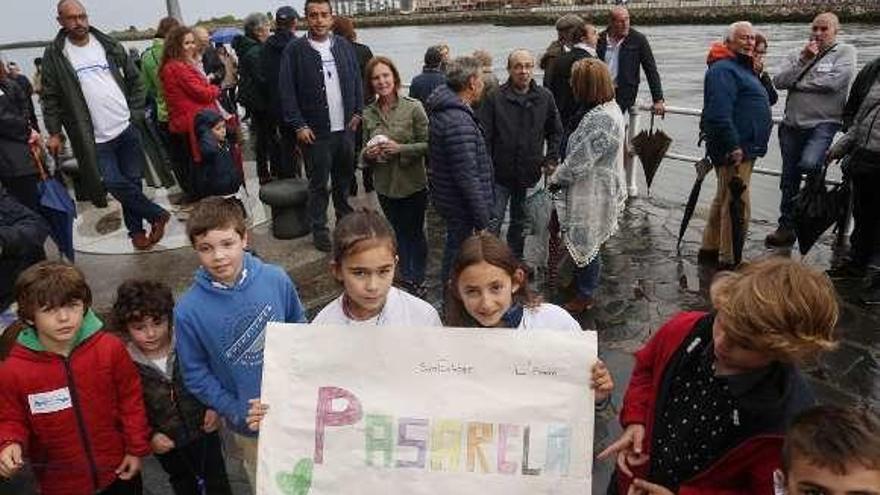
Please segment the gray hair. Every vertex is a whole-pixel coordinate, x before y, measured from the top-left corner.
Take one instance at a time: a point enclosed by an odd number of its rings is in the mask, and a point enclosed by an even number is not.
[[[269,18],[263,13],[256,12],[248,15],[244,20],[244,30],[245,34],[252,37],[255,33],[257,29],[261,26],[270,24]]]
[[[480,77],[482,70],[482,65],[475,57],[469,56],[464,56],[453,59],[447,66],[446,74],[447,80],[447,84],[453,91],[458,92],[464,90],[472,77]]]
[[[748,21],[738,21],[729,25],[726,32],[725,41],[732,41],[734,38],[737,31],[742,28],[749,28],[754,30],[753,25]]]

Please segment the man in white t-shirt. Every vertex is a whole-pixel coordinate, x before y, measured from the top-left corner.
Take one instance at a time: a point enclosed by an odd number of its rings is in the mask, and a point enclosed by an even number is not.
[[[317,249],[328,252],[331,248],[326,212],[328,204],[327,182],[332,178],[332,192],[335,212],[338,219],[353,210],[347,202],[350,183],[354,178],[354,133],[360,124],[363,104],[363,88],[360,70],[353,47],[347,40],[332,33],[333,16],[329,0],[306,0],[305,9],[309,31],[307,36],[292,41],[285,49],[282,56],[279,85],[284,123],[294,130],[303,152],[309,184],[309,212],[314,243]]]
[[[46,49],[43,58],[43,91],[41,101],[46,128],[50,135],[48,146],[51,153],[57,156],[63,145],[62,127],[69,137],[78,163],[78,172],[85,185],[86,192],[96,204],[102,202],[103,188],[121,203],[124,223],[134,248],[138,250],[148,249],[160,241],[170,216],[168,212],[146,198],[141,188],[145,159],[139,128],[134,123],[143,121],[144,105],[144,89],[139,72],[121,44],[89,25],[86,10],[78,0],[61,0],[57,7],[60,33]],[[150,224],[149,234],[144,227],[145,221]]]

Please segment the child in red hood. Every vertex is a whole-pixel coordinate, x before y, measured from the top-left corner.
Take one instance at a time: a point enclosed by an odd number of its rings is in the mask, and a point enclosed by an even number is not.
[[[663,495],[680,494],[773,495],[773,473],[781,464],[782,431],[796,414],[814,404],[813,394],[796,365],[833,346],[832,332],[839,314],[834,289],[826,275],[786,258],[760,260],[717,280],[710,291],[715,313],[685,312],[669,320],[636,355],[636,365],[626,392],[620,418],[625,432],[598,457],[617,456],[617,469],[608,493]]]

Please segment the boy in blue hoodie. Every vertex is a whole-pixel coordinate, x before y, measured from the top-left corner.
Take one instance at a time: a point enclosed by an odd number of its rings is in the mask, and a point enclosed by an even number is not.
[[[228,196],[236,193],[242,185],[243,179],[241,170],[236,166],[227,137],[227,128],[225,119],[216,111],[209,109],[203,109],[196,114],[195,121],[195,127],[198,139],[202,160],[197,166],[197,176],[196,187],[200,197],[215,196]]]
[[[193,285],[180,299],[174,311],[174,327],[177,333],[176,347],[185,385],[201,402],[224,417],[242,451],[244,465],[252,485],[255,481],[257,438],[245,423],[249,400],[260,397],[265,327],[268,322],[306,323],[305,313],[293,282],[282,268],[265,263],[245,251],[248,240],[242,209],[234,199],[210,197],[198,203],[187,221],[187,233],[202,266],[196,271]]]

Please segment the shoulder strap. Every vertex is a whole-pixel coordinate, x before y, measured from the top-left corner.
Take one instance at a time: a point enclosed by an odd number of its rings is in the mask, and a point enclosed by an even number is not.
[[[823,58],[832,50],[837,46],[836,42],[835,44],[831,46],[824,50],[820,53],[801,71],[792,85],[792,88],[795,88],[796,86],[816,64]]]

